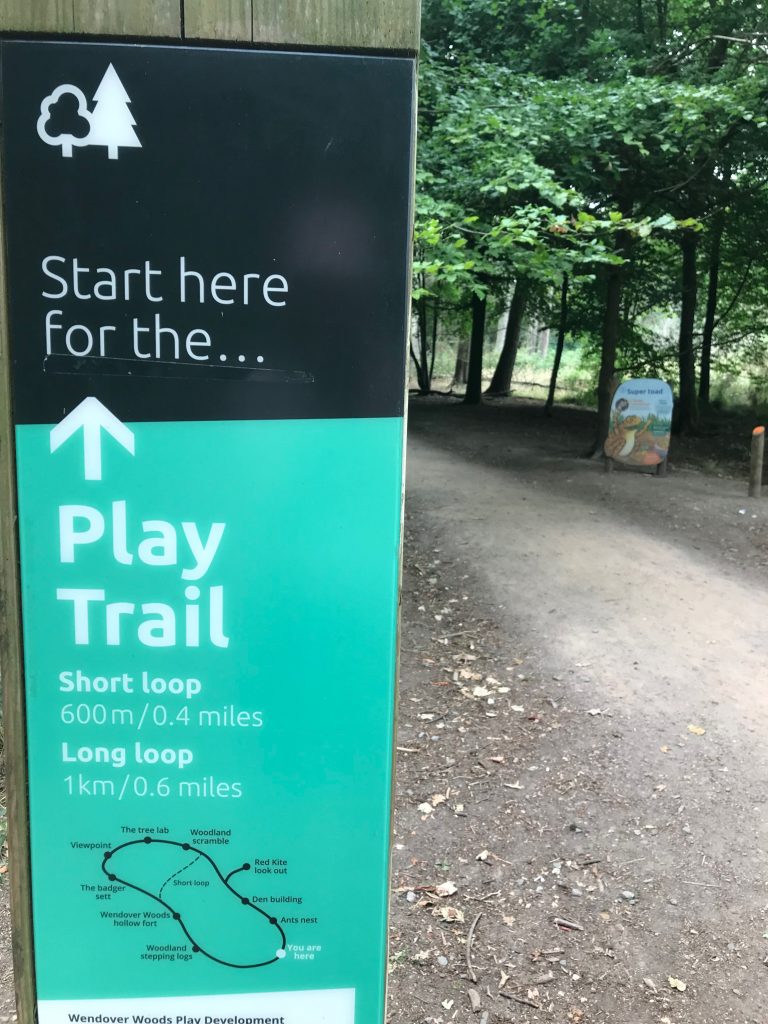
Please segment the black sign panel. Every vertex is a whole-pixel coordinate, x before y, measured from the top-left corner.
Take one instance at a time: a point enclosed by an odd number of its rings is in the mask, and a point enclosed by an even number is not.
[[[168,47],[6,41],[1,44],[4,136],[4,168],[15,417],[18,423],[54,423],[89,395],[96,395],[123,421],[372,417],[401,415],[407,291],[410,125],[414,62],[405,59]]]

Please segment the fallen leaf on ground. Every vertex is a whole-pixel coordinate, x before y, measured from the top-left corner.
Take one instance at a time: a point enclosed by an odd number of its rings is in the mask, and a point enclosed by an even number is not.
[[[464,923],[464,917],[463,913],[460,909],[449,906],[445,906],[443,907],[436,907],[433,911],[433,916],[439,917],[448,922],[453,922]]]
[[[702,727],[692,724],[688,724],[688,731],[693,734],[699,736],[706,734],[706,729]]]
[[[435,794],[429,799],[433,807],[437,807],[441,804],[446,802],[446,796],[442,794]]]
[[[442,883],[436,887],[436,894],[441,897],[446,897],[455,894],[457,891],[457,886],[451,881],[447,881]]]

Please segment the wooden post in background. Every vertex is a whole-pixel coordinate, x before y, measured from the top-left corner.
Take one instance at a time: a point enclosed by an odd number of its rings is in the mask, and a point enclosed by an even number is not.
[[[748,493],[750,497],[761,497],[765,436],[765,426],[758,426],[752,431],[750,473]]]
[[[359,52],[371,51],[416,56],[419,48],[420,0],[238,0],[10,0],[0,3],[0,35],[56,37],[90,34],[130,42],[143,40],[181,43],[230,42],[234,46],[244,45]],[[14,462],[12,431],[6,280],[4,261],[4,224],[0,213],[0,600],[0,663],[2,670],[10,863],[10,882],[14,965],[18,1013],[21,1024],[32,1024],[37,1019],[31,917],[24,697]]]

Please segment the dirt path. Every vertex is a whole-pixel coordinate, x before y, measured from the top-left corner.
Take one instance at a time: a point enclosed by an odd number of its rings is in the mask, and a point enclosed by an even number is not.
[[[449,416],[436,429],[422,429],[418,409],[411,419],[409,506],[476,563],[510,621],[536,640],[551,663],[591,662],[595,681],[610,702],[632,703],[652,714],[694,714],[723,734],[764,733],[768,720],[768,573],[766,552],[743,547],[751,532],[766,536],[768,503],[746,500],[743,483],[679,471],[667,480],[626,473],[603,474],[593,462],[515,444],[513,464],[486,465],[455,449]],[[478,444],[499,438],[492,421],[473,435]],[[712,711],[726,703],[727,713]],[[465,427],[464,444],[472,443]]]
[[[492,1021],[765,1022],[768,1001],[766,755],[768,672],[767,503],[746,502],[743,483],[679,470],[665,480],[622,473],[604,475],[595,464],[576,458],[585,440],[577,435],[557,442],[554,430],[500,409],[475,412],[439,403],[412,407],[408,499],[411,630],[405,632],[400,781],[392,978],[392,1022],[468,1020],[470,986]],[[478,983],[467,981],[466,944],[469,924],[482,911],[471,950]],[[431,888],[447,880],[457,893],[443,898]],[[582,926],[583,931],[557,927],[557,916]],[[446,902],[464,921],[444,921]]]

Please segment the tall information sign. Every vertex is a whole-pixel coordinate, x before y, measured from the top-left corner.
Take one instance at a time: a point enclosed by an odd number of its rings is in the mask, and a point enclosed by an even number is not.
[[[401,494],[413,60],[395,58],[18,40],[0,43],[9,326],[17,474],[28,755],[34,955],[41,1024],[114,1021],[160,1024],[366,1024],[383,1019],[384,973]]]

